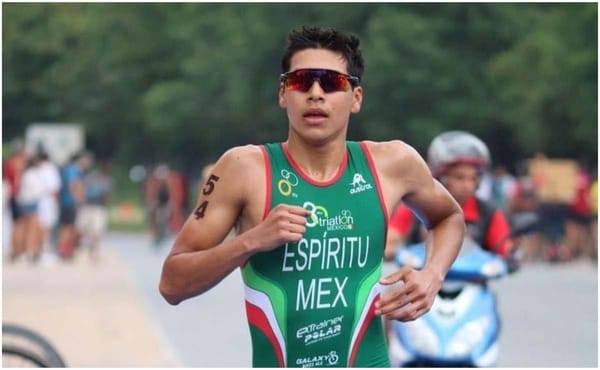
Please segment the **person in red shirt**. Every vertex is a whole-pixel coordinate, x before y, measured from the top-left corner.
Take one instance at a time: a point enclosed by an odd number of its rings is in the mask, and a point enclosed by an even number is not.
[[[486,249],[506,258],[510,255],[512,244],[508,237],[510,233],[510,226],[503,212],[475,195],[481,176],[485,170],[489,168],[491,161],[489,151],[485,143],[475,136],[467,132],[461,131],[448,131],[437,136],[432,142],[428,150],[428,163],[434,177],[440,181],[460,205],[463,211],[468,235]],[[422,240],[422,227],[416,215],[412,212],[408,203],[402,202],[396,208],[390,219],[385,254],[386,259],[392,259],[399,245],[415,243]]]
[[[590,175],[586,170],[586,166],[580,163],[576,174],[575,195],[572,201],[568,206],[568,208],[564,223],[564,239],[562,249],[562,259],[567,260],[574,259],[589,254],[590,248],[588,245],[591,239],[588,232],[590,223],[592,219],[592,208],[590,195],[592,183]],[[559,249],[558,254],[561,254]]]
[[[23,215],[17,203],[17,197],[19,193],[22,174],[26,166],[27,158],[24,142],[19,139],[14,139],[11,145],[12,151],[10,157],[3,162],[2,175],[9,185],[9,204],[11,213],[12,225],[12,229],[2,231],[10,233],[10,239],[11,249],[10,260],[13,261],[18,254],[17,251],[24,242],[26,236],[24,225],[22,221]]]

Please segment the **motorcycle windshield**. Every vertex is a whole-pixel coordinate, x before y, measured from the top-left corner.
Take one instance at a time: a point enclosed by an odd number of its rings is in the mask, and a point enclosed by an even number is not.
[[[448,272],[446,276],[446,280],[485,280],[498,278],[507,274],[508,270],[507,264],[501,257],[487,251],[471,240],[466,240],[462,246],[458,256]],[[400,266],[408,265],[418,269],[422,268],[426,257],[426,251],[425,242],[404,247],[400,247],[395,257],[396,263]]]

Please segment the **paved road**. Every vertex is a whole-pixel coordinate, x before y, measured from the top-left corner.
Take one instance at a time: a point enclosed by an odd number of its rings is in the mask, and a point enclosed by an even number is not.
[[[516,274],[508,277],[496,284],[499,300],[500,312],[503,322],[503,330],[501,336],[501,346],[500,367],[598,367],[597,351],[598,347],[598,289],[597,266],[583,261],[565,265],[550,265],[543,263],[526,266]]]
[[[68,367],[165,367],[182,366],[171,350],[170,342],[161,331],[162,325],[158,323],[158,316],[150,312],[144,301],[145,294],[137,286],[131,269],[117,253],[104,249],[101,253],[101,263],[93,263],[87,253],[78,253],[73,260],[63,264],[46,255],[35,266],[27,261],[11,263],[4,260],[2,266],[2,322],[20,325],[33,330],[47,339],[58,351]],[[34,348],[21,338],[3,333],[2,343],[19,344],[30,350]],[[3,357],[3,367],[19,367],[18,363],[11,362]],[[124,242],[118,238],[112,240],[118,243]],[[119,244],[121,250],[126,244]]]
[[[566,265],[533,264],[525,267],[518,273],[492,285],[499,293],[500,314],[503,320],[503,330],[501,336],[500,367],[597,367],[598,331],[598,308],[597,267],[590,263],[579,262]],[[152,250],[149,245],[149,237],[132,234],[114,233],[107,236],[106,245],[118,253],[130,267],[146,303],[161,325],[160,329],[183,365],[189,367],[248,367],[251,363],[250,343],[243,305],[243,294],[240,273],[236,271],[215,288],[204,295],[184,302],[177,306],[169,306],[158,294],[157,288],[162,262],[169,246],[165,245],[162,250]]]

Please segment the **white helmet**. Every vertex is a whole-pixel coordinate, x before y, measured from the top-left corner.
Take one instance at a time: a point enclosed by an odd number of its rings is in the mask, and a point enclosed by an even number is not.
[[[441,134],[434,138],[429,147],[428,152],[428,163],[434,177],[439,177],[446,171],[447,167],[456,164],[463,163],[472,164],[478,166],[481,171],[489,166],[491,161],[489,151],[486,144],[474,135],[464,131],[449,131]]]

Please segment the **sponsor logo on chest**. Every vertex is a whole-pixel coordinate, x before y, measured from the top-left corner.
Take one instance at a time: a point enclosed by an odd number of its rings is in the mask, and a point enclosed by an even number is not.
[[[371,184],[364,179],[363,175],[359,173],[355,173],[353,177],[353,179],[350,185],[349,193],[353,195],[359,193],[373,189],[373,188],[372,184]]]
[[[317,367],[332,366],[337,364],[339,360],[339,356],[336,351],[330,351],[328,354],[311,356],[296,359],[296,365],[303,367]]]

